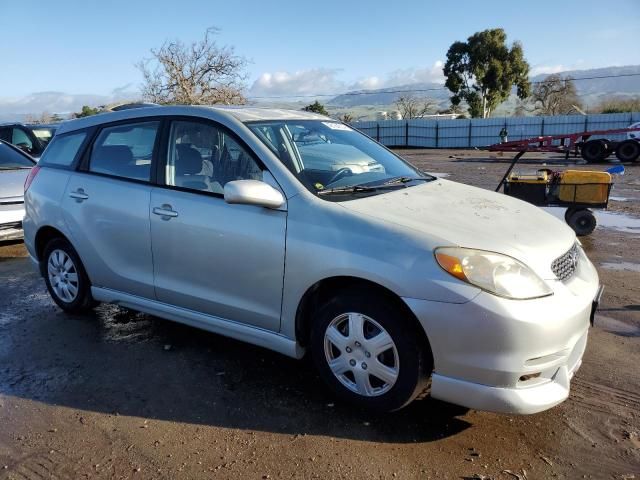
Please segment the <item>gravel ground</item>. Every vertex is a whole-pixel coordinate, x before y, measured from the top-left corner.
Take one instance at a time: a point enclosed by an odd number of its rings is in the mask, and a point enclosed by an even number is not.
[[[20,243],[0,246],[0,479],[83,478],[441,478],[459,479],[640,478],[640,165],[634,165],[617,181],[609,211],[599,217],[600,227],[583,242],[606,287],[602,308],[591,334],[583,365],[573,382],[571,398],[557,408],[534,416],[516,417],[460,409],[426,398],[395,414],[373,415],[335,402],[321,384],[308,361],[295,361],[274,353],[160,319],[106,305],[85,316],[67,316],[54,306]],[[400,153],[422,169],[448,175],[449,179],[493,189],[507,166],[507,158],[476,151],[405,150]],[[565,167],[564,161],[550,156],[525,157],[519,169],[535,170],[545,162],[550,168]]]

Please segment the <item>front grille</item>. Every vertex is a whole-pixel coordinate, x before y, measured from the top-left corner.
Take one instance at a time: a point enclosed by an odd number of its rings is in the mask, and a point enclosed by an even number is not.
[[[577,267],[579,257],[578,244],[576,244],[564,254],[553,261],[551,267],[553,272],[559,280],[564,281],[571,277],[574,274]]]

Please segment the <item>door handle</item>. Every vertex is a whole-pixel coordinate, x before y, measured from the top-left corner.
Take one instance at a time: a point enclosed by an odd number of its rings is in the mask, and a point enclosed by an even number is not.
[[[73,191],[69,193],[69,197],[76,199],[77,202],[81,202],[89,198],[89,197],[84,191],[82,188],[79,188],[75,191]]]
[[[167,220],[174,217],[178,217],[178,212],[174,211],[171,206],[172,205],[164,204],[160,207],[154,207],[152,211],[153,213],[162,217]]]

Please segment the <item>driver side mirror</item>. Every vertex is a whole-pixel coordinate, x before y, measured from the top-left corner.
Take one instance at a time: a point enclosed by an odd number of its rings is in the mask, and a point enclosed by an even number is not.
[[[276,209],[282,206],[286,202],[281,192],[264,182],[256,180],[234,180],[226,183],[224,187],[224,198],[227,203],[232,204],[240,204],[260,206],[272,209]]]

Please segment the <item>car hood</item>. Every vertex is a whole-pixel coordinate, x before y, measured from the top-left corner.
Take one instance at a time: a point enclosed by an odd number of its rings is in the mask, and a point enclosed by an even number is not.
[[[543,278],[548,279],[555,278],[551,270],[551,262],[571,248],[576,240],[574,232],[563,222],[537,207],[505,195],[443,179],[378,195],[342,202],[342,206],[351,211],[410,229],[427,237],[434,246],[454,245],[502,253],[513,257],[525,263]]]
[[[0,202],[6,203],[7,202],[21,201],[23,199],[24,191],[24,183],[31,169],[17,169],[15,170],[0,170]]]

